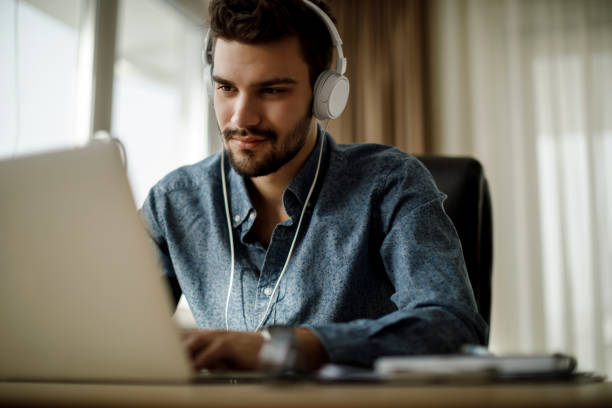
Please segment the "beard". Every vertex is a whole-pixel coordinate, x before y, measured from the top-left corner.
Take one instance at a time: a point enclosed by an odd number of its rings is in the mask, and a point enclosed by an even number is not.
[[[285,137],[281,141],[277,132],[271,129],[261,129],[254,127],[248,127],[244,129],[233,129],[225,128],[222,133],[226,146],[231,164],[237,173],[245,177],[256,177],[263,176],[274,173],[294,158],[305,144],[313,115],[309,113],[299,120],[293,128],[289,130]],[[257,158],[258,152],[246,149],[241,149],[234,151],[228,147],[229,140],[236,135],[241,136],[251,135],[266,138],[265,143],[270,144],[270,149],[260,153],[261,157]]]

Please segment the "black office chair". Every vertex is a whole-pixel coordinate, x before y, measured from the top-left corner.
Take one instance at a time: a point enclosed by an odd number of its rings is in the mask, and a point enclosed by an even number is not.
[[[469,277],[475,296],[479,312],[486,322],[490,324],[491,292],[492,260],[492,219],[490,195],[482,165],[476,159],[426,156],[418,157],[431,173],[440,190],[448,196],[444,206],[447,213],[456,227],[462,246]]]

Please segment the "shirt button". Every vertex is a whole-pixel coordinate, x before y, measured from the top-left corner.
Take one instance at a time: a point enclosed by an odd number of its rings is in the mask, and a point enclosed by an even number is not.
[[[250,220],[254,220],[255,218],[255,213],[251,213],[249,216]]]
[[[264,294],[269,297],[270,296],[272,295],[273,289],[270,287],[268,287],[264,289]]]
[[[240,215],[235,215],[234,218],[235,222],[239,222],[241,218]]]

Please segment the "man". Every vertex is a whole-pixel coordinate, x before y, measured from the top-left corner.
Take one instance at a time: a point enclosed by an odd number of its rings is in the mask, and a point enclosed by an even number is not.
[[[476,310],[457,235],[442,206],[443,198],[425,168],[415,159],[393,148],[377,145],[336,145],[330,135],[320,130],[312,114],[313,80],[331,64],[332,46],[325,23],[301,0],[212,0],[209,11],[214,44],[212,76],[214,81],[213,102],[226,156],[218,153],[196,164],[173,171],[152,189],[142,209],[176,299],[184,293],[200,329],[184,335],[195,369],[256,369],[261,365],[260,354],[264,340],[259,329],[273,325],[288,326],[297,343],[297,360],[292,368],[313,370],[328,362],[370,366],[379,356],[455,352],[465,343],[485,343],[486,326]]]

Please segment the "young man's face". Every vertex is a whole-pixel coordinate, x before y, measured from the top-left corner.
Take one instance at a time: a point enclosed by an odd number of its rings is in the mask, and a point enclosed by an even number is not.
[[[275,172],[295,157],[305,143],[312,124],[311,108],[312,92],[309,80],[308,66],[301,56],[298,39],[293,37],[274,42],[252,45],[217,38],[214,54],[214,104],[217,120],[223,135],[223,143],[228,152],[234,168],[240,173],[249,177],[263,176]]]

